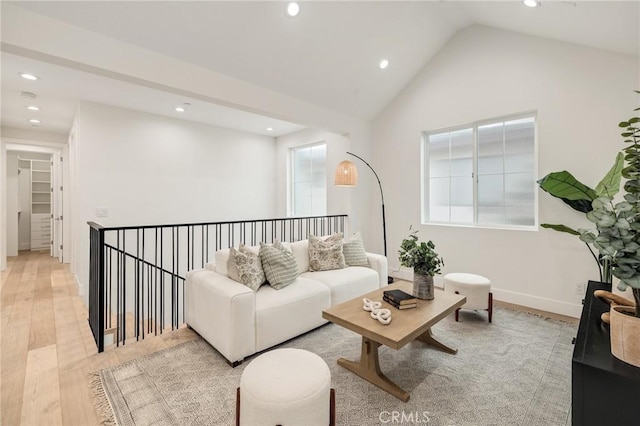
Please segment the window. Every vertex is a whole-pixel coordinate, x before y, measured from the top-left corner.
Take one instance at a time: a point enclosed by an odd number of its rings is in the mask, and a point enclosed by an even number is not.
[[[326,214],[326,145],[325,143],[291,149],[291,190],[290,194],[291,198],[291,214],[294,216],[317,216]]]
[[[424,192],[423,217],[425,222],[454,224],[507,227],[513,226],[530,227],[536,225],[536,203],[535,116],[529,115],[478,123],[466,127],[424,133]]]

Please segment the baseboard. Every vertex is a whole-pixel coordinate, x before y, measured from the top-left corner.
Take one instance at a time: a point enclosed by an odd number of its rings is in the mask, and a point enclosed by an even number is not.
[[[497,300],[523,306],[576,318],[580,318],[582,310],[582,305],[564,302],[552,299],[545,298],[496,288],[492,288],[492,292],[494,296],[494,300]]]
[[[563,315],[575,318],[580,318],[582,310],[582,305],[564,302],[552,299],[521,293],[501,289],[492,287],[492,291],[494,300],[501,301],[544,311]],[[413,281],[413,271],[401,269],[396,271],[391,271],[390,275],[396,278],[408,281]],[[438,288],[443,288],[443,282],[444,278],[441,275],[434,277],[434,286]]]
[[[74,281],[76,288],[76,290],[81,297],[85,296],[80,292],[81,287],[77,274],[73,273]]]

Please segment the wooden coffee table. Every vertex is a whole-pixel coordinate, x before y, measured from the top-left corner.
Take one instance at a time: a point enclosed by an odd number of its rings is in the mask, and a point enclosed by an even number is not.
[[[418,307],[404,310],[399,310],[383,301],[383,290],[397,288],[412,294],[412,283],[406,282],[399,282],[329,308],[323,311],[323,318],[362,335],[361,355],[359,361],[352,361],[341,357],[336,363],[352,372],[405,402],[409,400],[410,394],[398,386],[384,375],[380,370],[378,354],[378,348],[381,344],[397,350],[415,339],[419,340],[448,353],[454,354],[458,351],[438,341],[431,333],[431,327],[445,317],[463,305],[467,301],[464,296],[453,293],[449,293],[436,289],[434,299],[429,301],[425,300],[418,300]],[[384,325],[370,317],[370,312],[364,311],[362,299],[366,298],[382,302],[382,308],[390,309],[392,313],[392,322],[388,325]]]

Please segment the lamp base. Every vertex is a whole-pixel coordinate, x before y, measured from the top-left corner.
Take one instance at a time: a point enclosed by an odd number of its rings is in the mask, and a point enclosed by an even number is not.
[[[388,276],[388,284],[392,284],[394,282],[394,278],[390,276]]]

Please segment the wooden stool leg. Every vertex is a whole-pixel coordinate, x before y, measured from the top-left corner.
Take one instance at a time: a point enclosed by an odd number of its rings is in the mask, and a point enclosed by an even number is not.
[[[493,296],[491,292],[489,292],[488,299],[488,307],[489,305],[488,311],[488,315],[489,323],[492,323],[492,319],[493,303]]]
[[[330,426],[335,426],[335,398],[335,389],[331,387],[330,394]]]
[[[459,308],[455,310],[455,321],[458,322],[459,320],[459,312],[460,308]],[[454,291],[455,294],[459,294],[459,292],[458,291]]]
[[[238,386],[237,390],[236,399],[236,426],[240,426],[240,389]]]

